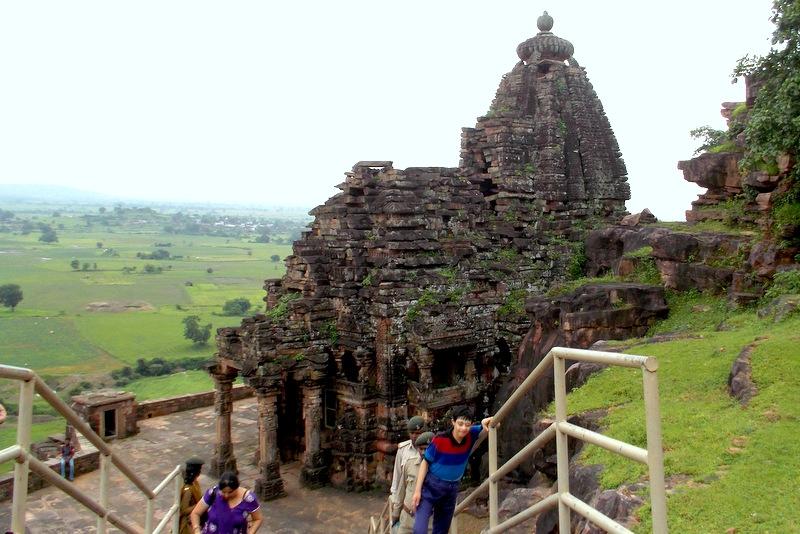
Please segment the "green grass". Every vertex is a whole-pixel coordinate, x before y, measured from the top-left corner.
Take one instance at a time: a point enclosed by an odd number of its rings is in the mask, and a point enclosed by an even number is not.
[[[130,382],[123,389],[136,395],[136,400],[140,402],[146,400],[160,399],[180,395],[205,392],[214,389],[213,382],[206,371],[193,370],[195,371],[186,371],[165,376],[141,379]]]
[[[196,345],[183,337],[183,328],[182,319],[191,313],[168,308],[151,312],[106,313],[85,314],[75,318],[76,329],[85,337],[92,339],[93,343],[102,350],[115,356],[117,360],[129,365],[134,364],[138,358],[148,359],[158,357],[169,360],[185,357],[212,356],[215,349],[213,338],[205,345]],[[218,327],[238,325],[241,319],[236,317],[214,316],[207,314],[201,314],[201,324],[212,323],[212,333]]]
[[[790,532],[797,528],[795,513],[800,507],[800,494],[796,491],[800,469],[800,349],[800,316],[795,315],[778,324],[757,317],[754,310],[728,311],[721,299],[695,293],[671,296],[672,316],[653,330],[659,332],[675,330],[687,333],[687,338],[656,344],[640,344],[625,352],[659,358],[659,381],[666,476],[688,476],[668,499],[669,526],[672,532],[722,532],[735,527],[739,533]],[[585,385],[568,395],[568,409],[571,414],[599,408],[607,409],[603,433],[645,448],[646,442],[640,371],[613,367],[591,378]],[[597,447],[587,445],[579,461],[589,464],[604,464],[601,484],[608,488],[645,479],[645,467]],[[752,356],[753,378],[759,390],[757,395],[745,409],[728,395],[726,384],[732,363],[743,347],[756,342]],[[649,507],[641,510],[641,522],[636,532],[651,532]]]
[[[58,229],[59,243],[45,244],[38,241],[39,231],[25,235],[0,233],[0,283],[17,283],[23,288],[23,300],[15,311],[0,308],[0,348],[3,362],[32,368],[38,372],[53,376],[109,371],[142,358],[162,357],[166,359],[213,354],[213,337],[207,346],[195,346],[183,337],[182,317],[192,314],[200,315],[204,323],[211,322],[214,328],[237,325],[241,318],[220,316],[225,300],[244,297],[253,304],[252,312],[264,311],[264,279],[281,277],[285,270],[284,263],[271,261],[272,254],[284,258],[291,253],[291,245],[263,244],[237,238],[166,234],[155,224],[130,222],[122,226],[86,228],[79,212],[60,208],[61,216],[35,209],[23,214],[17,207],[9,207],[20,217],[33,217]],[[90,310],[87,305],[98,302],[142,306],[141,311],[110,312]],[[172,258],[165,260],[141,260],[135,254],[153,252],[157,248],[168,250]],[[89,271],[73,270],[69,263],[74,259],[90,265]],[[160,274],[142,274],[146,263],[163,268]],[[156,247],[155,243],[172,243],[171,247]],[[108,256],[106,249],[113,249],[118,256]],[[124,267],[137,269],[129,273],[122,272]]]
[[[2,347],[2,360],[4,364],[35,369],[42,374],[87,373],[100,370],[109,370],[122,365],[120,361],[112,357],[100,347],[90,341],[79,332],[72,318],[40,316],[39,317],[13,316],[0,314],[0,347]]]

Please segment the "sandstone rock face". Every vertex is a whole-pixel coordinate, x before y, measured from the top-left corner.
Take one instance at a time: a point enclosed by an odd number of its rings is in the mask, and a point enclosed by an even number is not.
[[[622,339],[642,336],[655,321],[666,316],[668,311],[662,287],[630,283],[610,283],[586,285],[569,294],[557,297],[536,296],[526,301],[526,309],[532,318],[532,326],[520,346],[510,374],[501,377],[497,403],[505,401],[554,346],[587,348],[600,339]],[[536,414],[553,399],[553,375],[550,371],[538,382],[529,395],[523,399],[505,422],[500,451],[505,458],[509,458],[529,442],[536,433]],[[568,374],[573,387],[585,380],[587,369],[577,368]],[[533,467],[527,466],[527,475],[533,475]]]
[[[649,209],[645,208],[644,210],[637,214],[631,214],[624,217],[619,223],[623,226],[637,226],[641,224],[649,224],[657,222],[657,218],[652,214]]]
[[[498,516],[500,523],[531,507],[554,492],[554,488],[552,487],[517,488],[511,491],[500,504]],[[535,531],[537,519],[533,518],[505,531],[511,534],[528,534]]]
[[[493,400],[497,379],[508,371],[514,351],[531,326],[523,306],[526,295],[541,293],[552,283],[564,279],[576,246],[587,228],[621,218],[630,195],[624,163],[603,108],[582,67],[572,58],[572,45],[545,30],[521,47],[524,57],[503,79],[488,114],[462,133],[460,166],[395,169],[390,161],[360,161],[347,174],[339,193],[311,212],[315,219],[286,260],[287,273],[282,279],[266,281],[268,313],[243,320],[240,327],[221,329],[217,334],[218,361],[238,370],[263,396],[277,395],[277,434],[282,454],[302,458],[318,475],[320,457],[328,458],[331,480],[343,486],[359,488],[386,481],[397,442],[405,438],[404,419],[418,413],[435,422],[454,404],[469,403],[482,413]],[[569,316],[569,339],[590,339],[590,318],[575,311]],[[309,465],[309,443],[319,442],[325,450],[312,452],[313,466]],[[609,332],[620,330],[616,319],[602,327]],[[630,321],[629,310],[616,311]],[[290,406],[302,402],[302,411]],[[320,419],[308,422],[309,413]]]
[[[752,369],[750,359],[752,351],[755,345],[751,344],[744,348],[740,353],[733,365],[729,375],[728,384],[730,394],[735,398],[743,405],[747,405],[752,397],[757,393],[757,389],[752,380]]]
[[[678,162],[678,168],[683,171],[684,179],[707,189],[692,204],[692,209],[686,212],[686,221],[693,222],[712,220],[733,223],[758,225],[765,231],[771,223],[771,212],[774,205],[775,194],[786,190],[790,181],[787,177],[796,163],[793,155],[785,155],[779,158],[775,167],[767,170],[755,168],[742,175],[739,165],[744,153],[746,140],[742,132],[749,112],[754,103],[759,84],[751,79],[746,79],[747,102],[743,103],[735,102],[723,102],[721,113],[734,133],[739,132],[729,150],[716,153],[706,152],[690,160]],[[742,104],[748,106],[740,113]]]
[[[652,249],[647,254],[654,262],[665,288],[680,290],[696,289],[701,290],[724,291],[737,287],[734,283],[736,271],[745,268],[752,237],[741,235],[705,233],[699,234],[688,234],[657,227],[638,227],[611,226],[590,232],[586,239],[587,275],[598,276],[611,272],[617,275],[626,275],[631,268],[630,256],[648,246]]]

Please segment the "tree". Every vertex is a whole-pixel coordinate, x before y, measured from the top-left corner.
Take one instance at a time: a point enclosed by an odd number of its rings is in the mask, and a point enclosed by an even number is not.
[[[211,323],[201,327],[199,323],[200,317],[196,315],[192,315],[184,318],[182,321],[184,325],[184,337],[192,341],[198,345],[205,345],[210,338],[212,325]]]
[[[252,305],[246,298],[238,298],[226,301],[223,306],[223,314],[229,316],[244,316],[248,312]]]
[[[74,270],[78,270],[80,266],[80,263],[78,259],[73,259],[70,263],[71,268]]]
[[[795,0],[773,0],[771,21],[776,25],[772,39],[773,49],[764,57],[745,57],[740,60],[733,73],[734,81],[743,76],[750,77],[758,87],[758,93],[745,128],[746,150],[742,163],[745,170],[756,168],[777,168],[777,159],[784,154],[797,155],[797,149],[800,145],[800,98],[800,3]],[[800,167],[796,164],[791,174],[796,183],[800,177]]]
[[[12,313],[15,308],[23,299],[23,294],[19,285],[15,284],[7,284],[0,286],[0,302],[3,306],[11,308]]]
[[[50,243],[54,243],[58,242],[58,238],[56,232],[50,226],[44,225],[42,227],[42,232],[39,238],[39,242]]]
[[[272,254],[270,258],[272,262],[278,262],[280,259],[279,255],[275,254]]]
[[[694,155],[696,155],[709,149],[720,145],[728,140],[728,134],[726,131],[718,130],[706,125],[701,127],[696,128],[690,131],[690,136],[694,139],[702,141],[702,144],[695,150]]]

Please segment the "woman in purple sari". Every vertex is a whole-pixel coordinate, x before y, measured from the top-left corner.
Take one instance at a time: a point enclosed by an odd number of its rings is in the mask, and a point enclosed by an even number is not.
[[[261,526],[262,518],[258,501],[254,493],[239,486],[239,481],[235,473],[227,472],[222,475],[217,485],[206,491],[191,513],[190,519],[195,534],[255,534]],[[207,520],[201,529],[201,516],[208,511]]]

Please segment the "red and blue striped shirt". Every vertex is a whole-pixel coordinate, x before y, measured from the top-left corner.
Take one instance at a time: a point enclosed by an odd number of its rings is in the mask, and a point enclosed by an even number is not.
[[[429,465],[428,471],[438,478],[448,481],[458,481],[463,476],[472,448],[482,429],[481,423],[470,427],[469,432],[462,442],[458,443],[452,435],[452,430],[441,433],[435,436],[425,452],[424,458]]]

